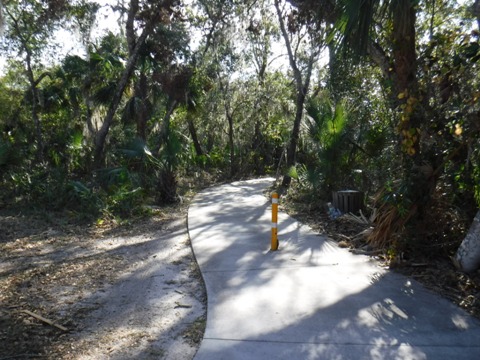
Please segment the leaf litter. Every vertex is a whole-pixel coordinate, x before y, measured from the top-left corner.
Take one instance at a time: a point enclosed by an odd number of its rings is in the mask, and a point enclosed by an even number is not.
[[[122,226],[110,221],[95,225],[77,224],[63,214],[35,215],[20,215],[2,210],[0,214],[0,359],[19,358],[90,359],[130,358],[155,359],[192,359],[201,341],[205,326],[206,300],[205,289],[191,250],[186,230],[186,204],[171,208],[160,210],[148,219],[140,219]]]

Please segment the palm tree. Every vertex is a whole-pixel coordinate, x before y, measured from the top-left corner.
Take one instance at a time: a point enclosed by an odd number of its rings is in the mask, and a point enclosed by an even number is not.
[[[391,103],[394,110],[401,112],[397,125],[400,136],[398,140],[402,150],[404,182],[409,184],[405,195],[409,197],[411,206],[408,210],[408,218],[412,218],[417,213],[421,213],[429,199],[424,194],[431,194],[431,187],[435,185],[434,179],[429,178],[433,172],[422,172],[427,162],[434,169],[438,164],[438,159],[427,159],[421,152],[419,129],[425,127],[426,119],[422,112],[417,75],[417,64],[416,45],[417,37],[415,25],[417,13],[417,2],[412,0],[392,0],[388,1],[372,0],[359,1],[355,0],[325,0],[320,2],[311,0],[290,0],[292,4],[298,7],[300,12],[314,18],[317,22],[332,23],[332,29],[341,30],[337,37],[342,40],[343,51],[353,56],[366,55],[380,68],[391,97]],[[379,37],[375,30],[373,24],[382,22],[391,24],[387,41],[383,41],[383,47],[376,41]],[[372,242],[377,237],[390,237],[390,228],[377,227],[382,233],[372,235]],[[400,217],[399,213],[395,213],[395,217]]]

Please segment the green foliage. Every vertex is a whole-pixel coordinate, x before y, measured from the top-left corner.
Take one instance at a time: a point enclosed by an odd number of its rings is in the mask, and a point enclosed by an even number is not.
[[[177,131],[170,129],[156,157],[141,138],[134,138],[118,149],[118,153],[122,155],[127,162],[125,167],[103,170],[100,177],[104,188],[114,190],[115,196],[118,198],[116,210],[122,207],[131,208],[139,204],[145,194],[149,192],[155,192],[158,203],[172,203],[177,201],[177,185],[176,174],[177,168],[181,160],[181,153],[184,148]]]
[[[101,180],[108,196],[104,211],[115,216],[126,217],[133,215],[143,203],[144,197],[143,191],[139,183],[138,178],[135,173],[131,173],[124,167],[119,168],[105,169],[102,171]]]
[[[382,129],[382,127],[378,125],[374,125],[369,129],[365,132],[364,143],[364,150],[368,155],[376,158],[381,156],[382,152],[386,146],[386,133],[385,135],[386,130]]]
[[[297,165],[288,169],[287,175],[293,179],[297,180],[300,190],[307,192],[314,193],[320,189],[323,183],[323,174],[321,173],[321,169],[313,167],[308,167],[304,164],[297,164]]]
[[[300,179],[296,166],[293,166],[288,169],[287,174],[289,176],[293,179],[300,181]]]
[[[88,218],[95,219],[99,216],[103,209],[104,205],[101,199],[100,195],[80,181],[70,181],[67,186],[68,195],[67,196],[68,200],[69,208],[78,212],[82,216]]]
[[[156,173],[157,184],[156,188],[157,192],[157,201],[161,203],[173,203],[177,201],[177,183],[176,174],[177,168],[180,164],[181,154],[184,150],[182,139],[179,135],[178,131],[172,126],[164,142],[161,147],[158,158],[158,165]]]
[[[3,141],[0,137],[0,169],[5,168],[8,164],[13,162],[13,150],[12,145],[8,142]]]
[[[16,170],[9,173],[10,180],[13,185],[13,190],[18,202],[42,209],[47,208],[54,210],[62,209],[66,205],[67,193],[67,181],[65,172],[60,168],[50,168],[40,163],[29,169],[22,169],[23,171]]]
[[[480,207],[480,165],[476,165],[473,172],[474,186],[474,196],[477,203],[477,206]]]
[[[143,205],[145,201],[145,195],[143,189],[135,186],[137,182],[134,175],[130,173],[124,168],[116,168],[112,169],[104,169],[100,175],[103,187],[97,188],[85,185],[82,181],[69,181],[67,188],[68,192],[67,196],[68,202],[66,205],[69,210],[76,211],[80,216],[92,219],[96,219],[100,217],[109,218],[118,218],[125,219],[134,216],[143,214],[144,210]]]
[[[314,180],[318,184],[317,176],[312,175],[316,173],[321,173],[323,182],[321,186],[323,192],[326,194],[335,188],[346,185],[342,180],[350,176],[344,172],[351,172],[348,155],[351,150],[351,146],[348,140],[348,119],[346,106],[342,101],[334,105],[327,93],[323,93],[315,98],[309,99],[306,109],[308,116],[306,120],[309,138],[315,150],[313,162],[307,166],[318,171],[311,171],[310,179]]]

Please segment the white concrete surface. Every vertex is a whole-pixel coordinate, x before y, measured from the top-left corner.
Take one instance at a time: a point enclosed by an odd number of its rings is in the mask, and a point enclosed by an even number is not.
[[[270,202],[263,194],[274,179],[261,179],[233,183],[210,188],[197,195],[188,212],[188,228],[194,252],[206,284],[208,300],[207,326],[203,341],[195,360],[327,359],[480,359],[480,322],[445,300],[428,291],[415,281],[383,269],[368,257],[351,254],[323,236],[319,236],[287,215],[280,212],[278,224],[279,251],[270,252],[271,210]]]

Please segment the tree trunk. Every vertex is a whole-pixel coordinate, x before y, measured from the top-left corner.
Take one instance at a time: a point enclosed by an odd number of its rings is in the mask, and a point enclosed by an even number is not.
[[[96,136],[95,141],[94,162],[96,167],[100,167],[103,162],[103,153],[106,139],[115,114],[121,101],[125,89],[132,74],[138,58],[139,56],[140,50],[151,30],[151,26],[147,24],[139,38],[130,57],[119,81],[116,87],[112,102],[109,107],[107,114],[101,127]]]
[[[467,273],[472,272],[476,270],[480,267],[480,209],[476,215],[470,228],[466,236],[459,247],[457,251],[454,259],[454,263],[458,269]]]
[[[319,54],[320,49],[311,52],[307,66],[307,72],[303,75],[297,65],[296,59],[285,24],[280,6],[279,0],[275,0],[275,6],[277,13],[281,32],[285,42],[290,66],[292,70],[296,86],[296,110],[295,117],[289,144],[287,150],[287,156],[286,163],[287,169],[296,165],[296,150],[300,131],[300,127],[302,119],[305,100],[308,92],[313,66]],[[288,175],[284,175],[282,182],[282,186],[287,187],[291,184],[291,177]]]
[[[125,26],[126,34],[126,38],[128,47],[128,51],[130,56],[133,54],[135,47],[136,43],[135,26],[135,18],[139,10],[139,0],[130,0],[130,4],[127,19]]]
[[[298,142],[301,122],[303,114],[303,109],[306,97],[304,91],[299,91],[301,92],[297,92],[296,105],[296,111],[294,123],[290,139],[289,145],[287,149],[286,163],[286,167],[290,168],[296,164],[296,150]],[[284,175],[282,182],[282,186],[287,187],[291,184],[291,177],[288,175]]]
[[[227,108],[226,109],[226,114],[228,122],[228,135],[230,151],[230,177],[233,177],[235,174],[235,159],[234,138],[234,122],[233,115],[229,112]]]
[[[253,154],[254,170],[255,175],[264,174],[264,168],[266,153],[264,149],[260,149],[263,143],[261,127],[261,121],[259,117],[255,122],[254,131],[254,135],[251,146],[251,150]],[[258,113],[259,109],[257,108],[257,104],[255,104],[255,113]],[[262,158],[264,159],[262,162]]]
[[[431,193],[435,186],[435,177],[432,172],[428,170],[430,164],[420,150],[420,130],[425,128],[425,117],[422,111],[421,98],[417,79],[416,40],[415,22],[416,18],[416,7],[415,2],[408,0],[398,0],[393,2],[392,15],[393,26],[392,33],[392,47],[393,75],[388,67],[390,60],[384,52],[374,43],[368,44],[367,48],[371,57],[380,67],[386,84],[390,84],[392,91],[391,103],[393,108],[401,112],[396,128],[399,134],[399,147],[401,147],[402,165],[403,173],[397,175],[402,178],[402,183],[407,185],[404,194],[410,205],[405,213],[401,213],[396,205],[385,203],[380,207],[377,225],[367,240],[375,246],[383,247],[394,232],[400,231],[408,223],[421,220],[426,206],[430,200]]]
[[[37,161],[43,161],[44,145],[42,132],[39,115],[38,116],[37,105],[38,97],[37,82],[34,78],[34,75],[31,63],[31,54],[26,45],[24,45],[26,52],[27,76],[29,80],[31,93],[32,97],[32,105],[31,110],[32,118],[34,123],[36,135],[37,149]]]
[[[162,121],[160,129],[158,133],[158,142],[156,146],[153,151],[154,156],[159,156],[160,151],[161,147],[165,144],[168,139],[169,134],[170,130],[170,122],[171,116],[177,107],[179,103],[175,100],[170,99],[167,105],[166,112],[164,117]]]
[[[399,139],[403,157],[403,180],[408,184],[407,195],[412,203],[415,214],[414,221],[422,221],[423,214],[430,200],[436,184],[436,176],[424,169],[437,167],[438,158],[427,158],[428,152],[422,151],[420,142],[422,138],[421,133],[422,129],[428,131],[425,115],[423,109],[425,105],[422,102],[417,75],[416,32],[415,27],[417,6],[410,0],[397,0],[397,4],[393,11],[393,53],[395,72],[394,95],[403,94],[403,98],[397,100],[397,105],[402,111],[397,128],[400,135]]]
[[[420,99],[419,90],[416,74],[417,67],[416,52],[416,32],[415,28],[416,16],[416,9],[414,3],[410,0],[397,0],[395,7],[392,9],[393,13],[393,54],[395,73],[394,91],[393,96],[398,97],[397,102],[398,107],[403,105],[404,109],[398,127],[403,153],[408,155],[405,169],[408,175],[412,164],[422,165],[423,161],[420,152],[420,134],[417,133],[417,129],[421,129],[424,122],[424,117],[419,110],[419,103]]]
[[[134,116],[137,130],[136,131],[139,138],[146,141],[147,123],[149,115],[147,109],[147,103],[148,89],[147,78],[144,72],[142,70],[134,87],[135,89],[135,98],[138,103],[135,107],[135,111]],[[135,46],[137,42],[135,30],[135,18],[139,9],[139,0],[131,0],[126,23],[125,26],[129,57],[133,55],[135,51]]]
[[[192,116],[192,115],[187,113],[187,119],[188,127],[193,143],[196,154],[198,156],[204,155],[203,149],[202,148],[198,139],[198,137],[194,122]]]
[[[149,118],[148,101],[148,88],[147,79],[146,75],[142,72],[135,86],[135,97],[139,100],[139,104],[135,108],[135,116],[137,131],[137,136],[146,142],[147,134],[147,122]]]

